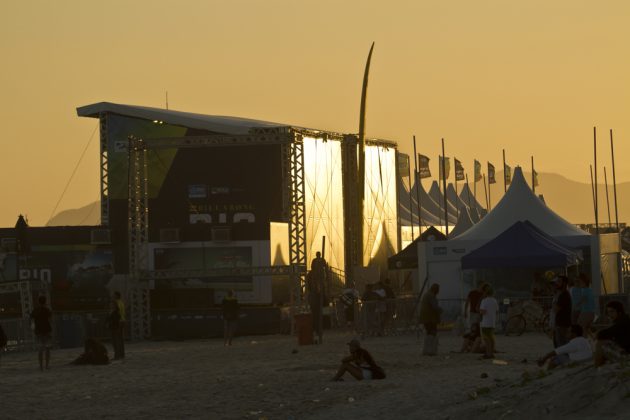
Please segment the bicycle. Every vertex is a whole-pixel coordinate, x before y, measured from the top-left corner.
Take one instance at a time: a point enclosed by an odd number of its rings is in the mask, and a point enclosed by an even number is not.
[[[541,307],[538,303],[532,302],[529,304],[526,302],[521,304],[521,312],[509,316],[506,322],[504,332],[506,336],[520,336],[527,330],[528,320],[529,320],[530,325],[533,324],[534,329],[542,332],[551,337],[551,328],[549,320],[549,310]],[[534,306],[538,309],[533,310]]]

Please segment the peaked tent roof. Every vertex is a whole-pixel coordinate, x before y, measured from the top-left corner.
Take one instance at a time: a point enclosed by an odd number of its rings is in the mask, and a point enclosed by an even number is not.
[[[449,233],[449,237],[453,238],[463,233],[472,227],[474,223],[467,207],[462,205],[460,208],[458,220],[456,224],[454,229]]]
[[[414,269],[418,267],[418,260],[417,247],[419,242],[442,241],[446,240],[446,236],[434,227],[431,226],[417,238],[406,247],[398,253],[388,258],[388,269]]]
[[[420,201],[423,209],[425,209],[438,218],[439,222],[438,224],[444,224],[443,220],[444,218],[444,212],[441,205],[440,205],[433,200],[423,187],[420,181],[417,185],[420,185],[418,190],[420,197]],[[455,224],[457,219],[456,214],[449,214],[449,224]],[[416,182],[412,187],[415,192]]]
[[[487,212],[486,208],[482,206],[479,202],[475,197],[468,184],[464,184],[463,188],[459,195],[463,202],[465,202],[471,208],[475,208],[480,216],[481,217],[485,216]]]
[[[442,215],[444,214],[444,196],[441,191],[437,181],[433,181],[430,189],[428,194],[440,207]],[[449,216],[449,220],[451,219],[451,215],[453,215],[454,223],[456,223],[457,215],[457,208],[451,203],[447,199],[447,207]]]
[[[468,207],[468,203],[464,202],[456,193],[454,185],[450,182],[447,186],[446,194],[447,196],[447,200],[454,206],[459,209],[463,207],[469,208]]]
[[[398,184],[398,208],[400,220],[402,225],[409,226],[411,225],[411,218],[413,214],[413,225],[418,226],[419,222],[417,208],[418,210],[418,204],[416,198],[415,189],[411,195],[411,213],[409,209],[410,204],[409,201],[409,192],[402,180],[399,177]],[[425,208],[424,203],[422,201],[423,206],[421,210],[422,214],[422,220],[423,226],[432,225],[440,225],[440,219]]]
[[[244,118],[227,116],[218,116],[198,114],[164,109],[130,105],[118,104],[106,102],[100,102],[93,104],[84,106],[77,108],[77,112],[78,116],[87,117],[98,117],[100,113],[108,112],[133,117],[152,121],[157,120],[165,122],[170,124],[211,131],[212,132],[237,135],[240,134],[248,134],[252,128],[267,128],[290,127],[290,125]]]
[[[577,254],[561,245],[528,221],[517,221],[509,228],[494,239],[461,258],[462,269],[501,268],[515,268],[536,267],[545,268],[574,266],[578,260]]]
[[[464,233],[458,236],[455,240],[486,240],[495,238],[518,221],[524,221],[528,220],[545,233],[552,237],[567,237],[590,236],[590,234],[574,226],[555,213],[542,202],[531,190],[525,181],[520,167],[516,167],[511,185],[499,203],[481,221]]]

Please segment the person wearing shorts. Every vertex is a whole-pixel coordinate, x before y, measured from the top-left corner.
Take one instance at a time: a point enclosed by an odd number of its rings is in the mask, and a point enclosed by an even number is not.
[[[488,359],[494,358],[494,355],[496,343],[494,332],[496,320],[499,309],[498,303],[493,296],[494,292],[491,286],[487,286],[485,290],[484,297],[481,301],[479,308],[479,311],[482,317],[480,325],[481,329],[481,335],[485,344],[485,353],[483,358]]]
[[[342,363],[332,381],[341,381],[344,374],[348,372],[357,380],[385,379],[385,373],[383,369],[376,364],[369,352],[361,347],[358,339],[354,339],[347,343],[350,351],[350,355],[342,359]]]
[[[38,349],[39,349],[38,356],[40,370],[49,369],[50,363],[50,350],[52,346],[52,328],[51,324],[52,312],[46,305],[46,297],[41,295],[38,299],[38,305],[29,316],[34,324],[34,332]]]
[[[542,367],[548,360],[547,369],[553,369],[558,366],[566,365],[570,363],[577,363],[591,360],[593,354],[591,346],[588,340],[583,337],[583,329],[579,324],[574,324],[570,326],[569,337],[569,342],[566,344],[558,347],[554,350],[539,358],[537,364]]]

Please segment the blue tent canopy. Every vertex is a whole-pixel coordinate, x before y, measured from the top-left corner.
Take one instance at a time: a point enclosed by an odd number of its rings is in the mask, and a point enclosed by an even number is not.
[[[491,241],[465,255],[461,261],[462,269],[499,268],[514,268],[537,267],[543,268],[564,267],[577,264],[579,258],[576,253],[560,244],[554,239],[539,229],[529,221],[519,221]]]

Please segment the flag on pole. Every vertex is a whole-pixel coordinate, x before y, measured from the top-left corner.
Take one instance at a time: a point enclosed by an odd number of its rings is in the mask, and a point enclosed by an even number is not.
[[[401,153],[399,153],[398,156],[398,168],[399,176],[402,177],[408,177],[410,172],[409,155]]]
[[[539,185],[538,174],[534,169],[533,173],[534,177],[533,183],[534,181],[534,187],[537,187]]]
[[[506,185],[510,185],[512,180],[512,169],[509,165],[505,165],[505,175],[504,173],[505,179],[505,183]]]
[[[488,184],[492,184],[496,183],[495,174],[495,167],[489,161],[488,164]]]
[[[474,182],[477,182],[482,180],[481,165],[480,161],[474,160]]]
[[[463,167],[460,161],[455,158],[454,160],[455,164],[455,179],[456,181],[460,181],[465,180],[465,172]]]
[[[418,154],[419,167],[418,172],[419,170],[419,177],[422,179],[431,177],[431,171],[430,173],[429,163],[430,159],[426,156],[421,154]]]
[[[443,160],[442,156],[440,156],[439,163],[440,163],[439,168],[439,179],[442,180],[443,178],[443,173],[444,175],[444,179],[448,179],[450,174],[450,158],[445,156],[444,161],[444,171],[443,168]]]

